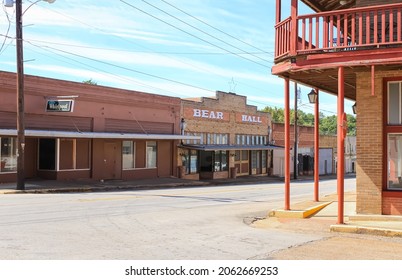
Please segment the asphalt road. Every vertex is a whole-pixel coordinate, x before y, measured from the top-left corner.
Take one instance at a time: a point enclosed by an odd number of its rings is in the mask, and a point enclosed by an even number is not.
[[[274,254],[315,242],[319,242],[328,238],[329,231],[315,231],[292,230],[272,227],[266,228],[251,226],[250,222],[257,217],[265,217],[269,210],[283,206],[283,183],[272,184],[201,187],[174,189],[118,192],[63,194],[21,194],[0,196],[0,259],[7,260],[30,259],[75,259],[79,260],[124,259],[165,260],[190,259],[271,259]],[[291,192],[291,203],[312,198],[313,182],[308,182],[292,183]],[[320,195],[336,193],[336,180],[328,180],[320,183]],[[345,191],[355,190],[355,179],[345,179]]]

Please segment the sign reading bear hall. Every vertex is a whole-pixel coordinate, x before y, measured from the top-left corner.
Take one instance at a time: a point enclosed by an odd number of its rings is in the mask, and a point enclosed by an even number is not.
[[[73,100],[47,100],[46,109],[47,112],[72,112],[73,110]]]

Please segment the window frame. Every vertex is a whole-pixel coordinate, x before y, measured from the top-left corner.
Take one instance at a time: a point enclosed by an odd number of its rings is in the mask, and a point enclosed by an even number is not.
[[[158,149],[157,147],[158,145],[157,141],[146,141],[146,146],[145,144],[146,150],[145,155],[146,159],[145,166],[146,169],[153,169],[157,168],[158,163],[157,162],[157,157]],[[152,157],[154,162],[154,166],[150,166],[149,159],[149,150],[148,148],[152,146],[149,146],[150,143],[155,143],[155,145],[153,147],[155,147],[155,151],[152,150],[153,153],[154,151],[154,156]]]

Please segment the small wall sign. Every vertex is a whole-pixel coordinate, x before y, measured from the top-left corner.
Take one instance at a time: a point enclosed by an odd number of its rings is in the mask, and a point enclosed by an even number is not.
[[[72,112],[73,110],[74,101],[72,100],[47,100],[46,109],[47,112]]]

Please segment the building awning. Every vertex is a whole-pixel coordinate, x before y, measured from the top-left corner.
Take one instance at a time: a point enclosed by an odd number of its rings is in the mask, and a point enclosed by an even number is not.
[[[256,145],[252,146],[238,145],[185,145],[181,144],[183,145],[179,145],[179,148],[195,150],[208,151],[228,150],[232,151],[233,150],[264,150],[279,149],[283,149],[285,148],[281,146],[271,145]]]
[[[25,136],[28,137],[58,138],[75,138],[98,139],[139,139],[162,140],[200,140],[200,136],[194,136],[171,134],[152,134],[130,133],[122,133],[100,132],[89,132],[67,131],[59,131],[37,130],[31,130],[27,129],[29,130],[25,130]],[[17,136],[17,129],[0,129],[0,136]]]

